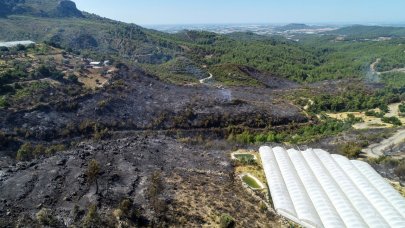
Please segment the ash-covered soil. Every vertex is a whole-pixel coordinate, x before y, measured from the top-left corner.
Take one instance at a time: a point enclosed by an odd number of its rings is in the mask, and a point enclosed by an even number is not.
[[[205,85],[183,86],[168,84],[135,68],[130,70],[123,68],[114,76],[109,85],[93,92],[87,92],[75,97],[55,97],[51,103],[42,103],[35,107],[0,110],[0,204],[0,227],[37,227],[45,224],[55,227],[82,227],[85,223],[87,227],[142,226],[175,226],[180,227],[217,226],[224,214],[234,217],[238,226],[273,227],[280,223],[274,214],[260,205],[259,200],[243,187],[238,178],[233,175],[234,171],[229,159],[230,145],[220,139],[217,143],[182,144],[167,135],[175,135],[193,139],[193,134],[202,134],[219,139],[224,137],[224,132],[231,128],[264,130],[270,128],[285,127],[292,123],[307,123],[308,119],[297,106],[284,99],[284,92],[297,88],[293,83],[269,79],[267,88],[238,87],[216,88]],[[27,162],[15,161],[17,150],[28,143],[33,154],[22,158]],[[57,144],[64,144],[68,150],[49,154],[38,151]],[[96,179],[91,177],[89,170],[94,159],[100,166],[100,172]]]
[[[96,142],[88,141],[80,143],[77,147],[49,158],[39,159],[28,162],[20,162],[14,165],[1,164],[0,175],[0,227],[36,227],[40,225],[37,214],[40,210],[50,209],[53,226],[60,227],[74,226],[81,227],[87,218],[92,204],[97,206],[97,217],[100,221],[92,221],[104,227],[112,226],[119,223],[134,226],[172,226],[193,227],[205,225],[212,226],[218,224],[220,215],[227,213],[235,218],[238,226],[275,227],[277,219],[274,214],[266,210],[260,210],[258,201],[249,194],[233,175],[233,169],[229,157],[229,150],[214,146],[209,149],[203,147],[180,143],[174,139],[166,136],[127,133],[115,139]],[[97,180],[98,188],[96,183],[90,181],[88,174],[90,160],[96,160],[101,167]],[[118,213],[118,208],[133,212],[129,217]],[[126,199],[130,199],[126,210],[120,205]]]
[[[277,90],[270,88],[232,87],[228,88],[213,88],[205,85],[189,86],[179,86],[165,83],[152,76],[148,75],[137,69],[127,70],[121,69],[108,86],[95,92],[72,98],[59,98],[51,103],[41,104],[34,108],[14,110],[12,109],[0,110],[0,130],[4,132],[8,138],[12,138],[10,142],[0,146],[1,155],[7,154],[13,157],[21,144],[25,142],[44,143],[62,142],[66,144],[70,139],[85,137],[94,133],[95,126],[101,129],[107,128],[114,131],[131,130],[156,130],[225,128],[231,126],[236,126],[250,128],[263,128],[271,126],[283,126],[292,122],[303,123],[309,121],[299,108],[285,100],[280,95],[283,88],[288,91],[292,87],[282,84],[276,86]]]

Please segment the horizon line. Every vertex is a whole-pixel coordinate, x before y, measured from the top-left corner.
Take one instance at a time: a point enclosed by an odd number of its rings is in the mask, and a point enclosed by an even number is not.
[[[295,24],[318,25],[363,25],[367,26],[374,25],[382,25],[380,26],[389,25],[401,25],[405,26],[405,21],[403,22],[228,22],[230,23],[222,22],[214,23],[210,22],[206,23],[143,23],[125,22],[128,23],[132,23],[137,24],[141,26],[186,26],[207,25],[284,25]]]

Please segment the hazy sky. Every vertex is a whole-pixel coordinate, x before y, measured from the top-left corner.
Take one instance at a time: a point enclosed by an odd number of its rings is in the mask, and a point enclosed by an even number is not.
[[[153,24],[198,24],[221,23],[290,23],[295,22],[314,23],[386,23],[405,22],[405,0],[75,0],[79,9],[113,19],[144,25]]]

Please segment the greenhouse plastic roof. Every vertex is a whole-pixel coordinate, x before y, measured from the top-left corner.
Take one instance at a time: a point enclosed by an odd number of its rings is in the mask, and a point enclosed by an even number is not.
[[[260,154],[275,209],[281,215],[305,227],[351,227],[355,228],[366,227],[401,227],[405,227],[405,199],[367,163],[361,161],[351,160],[339,155],[332,155],[321,149],[309,149],[305,151],[300,151],[293,149],[286,150],[280,147],[260,147]]]

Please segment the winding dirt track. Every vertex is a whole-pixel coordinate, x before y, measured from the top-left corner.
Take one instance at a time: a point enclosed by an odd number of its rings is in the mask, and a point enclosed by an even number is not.
[[[377,71],[376,66],[380,63],[381,59],[379,57],[377,60],[370,65],[370,68],[373,74],[382,75],[380,74],[393,73],[399,72],[401,73],[405,73],[405,68],[397,68],[390,70],[381,72]]]
[[[401,143],[405,140],[405,128],[398,130],[396,134],[389,138],[382,141],[382,142],[375,144],[370,145],[369,147],[363,150],[363,152],[367,154],[367,156],[376,158],[377,157],[385,155],[386,151],[390,149],[391,146],[400,144]],[[401,157],[405,156],[405,154],[400,154]]]
[[[200,80],[198,81],[202,84],[206,84],[205,83],[213,78],[213,76],[210,72],[209,74],[210,76],[206,78]]]

